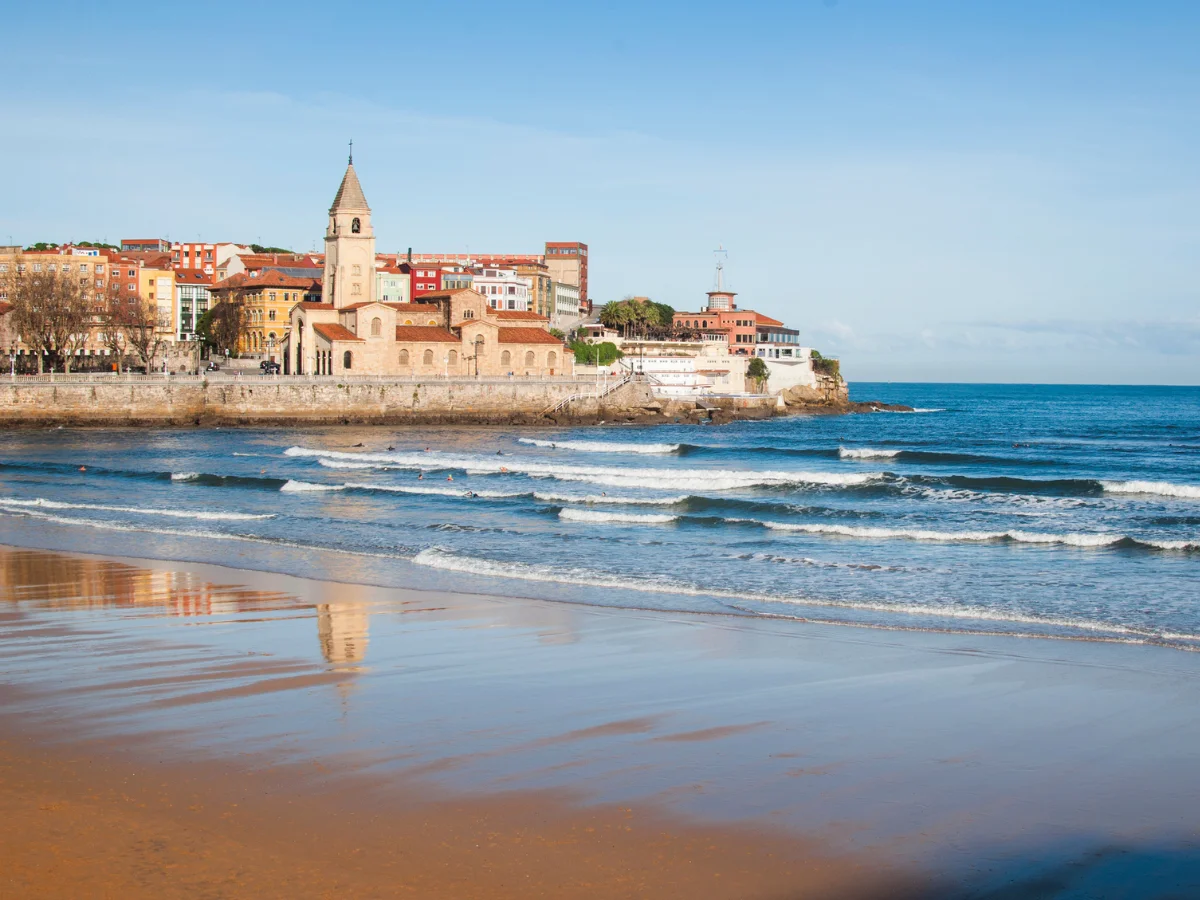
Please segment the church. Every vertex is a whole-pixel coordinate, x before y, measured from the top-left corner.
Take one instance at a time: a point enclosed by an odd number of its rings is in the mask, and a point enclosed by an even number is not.
[[[571,372],[570,351],[549,330],[549,320],[531,311],[494,310],[483,296],[470,288],[425,295],[410,303],[382,302],[375,297],[375,244],[370,211],[351,158],[328,214],[321,302],[301,301],[289,309],[290,330],[284,342],[284,373],[293,374],[440,377],[509,376],[534,378]]]

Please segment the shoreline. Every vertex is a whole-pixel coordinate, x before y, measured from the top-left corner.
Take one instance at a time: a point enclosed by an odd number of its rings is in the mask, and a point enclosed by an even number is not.
[[[1106,845],[1124,848],[1104,866],[1144,865],[1151,852],[1189,855],[1200,817],[1177,786],[1193,778],[1200,668],[1193,656],[1154,647],[1056,644],[964,635],[887,633],[749,619],[735,621],[501,597],[332,583],[217,566],[3,549],[0,727],[5,778],[6,846],[31,848],[52,835],[60,857],[20,869],[44,888],[73,893],[51,873],[99,873],[129,892],[222,883],[233,896],[318,896],[318,889],[381,890],[403,872],[420,896],[529,896],[511,880],[531,874],[547,896],[875,897],[963,895],[967,887],[1029,883]],[[287,874],[310,874],[308,895]],[[88,792],[49,790],[83,780]],[[1187,865],[1171,884],[1193,885]]]

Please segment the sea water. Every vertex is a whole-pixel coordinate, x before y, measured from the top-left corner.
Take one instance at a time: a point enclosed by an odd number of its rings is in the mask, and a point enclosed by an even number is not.
[[[556,429],[444,428],[9,430],[0,436],[0,543],[208,562],[344,581],[531,597],[565,602],[841,623],[862,627],[1016,634],[1050,638],[1153,643],[1200,650],[1200,388],[855,384],[853,397],[914,405],[916,412],[794,417],[717,426],[679,424]]]

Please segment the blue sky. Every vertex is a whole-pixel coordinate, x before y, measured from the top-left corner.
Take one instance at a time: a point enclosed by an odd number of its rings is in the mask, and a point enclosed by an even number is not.
[[[604,4],[232,4],[66,3],[5,9],[0,166],[21,176],[0,181],[0,242],[164,236],[177,240],[240,240],[316,249],[351,137],[381,250],[512,252],[535,250],[546,240],[584,240],[591,246],[591,295],[597,302],[642,293],[680,308],[695,307],[711,287],[715,247],[729,249],[728,274],[743,303],[799,327],[804,342],[841,357],[851,379],[1200,383],[1200,5],[1185,3],[797,0],[791,3],[614,3]]]

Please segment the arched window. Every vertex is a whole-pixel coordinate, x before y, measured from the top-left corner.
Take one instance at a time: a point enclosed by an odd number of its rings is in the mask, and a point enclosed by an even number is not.
[[[547,355],[547,367],[554,368],[557,364],[557,355],[555,351],[550,351]]]
[[[352,355],[351,351],[346,350],[343,355],[343,370],[350,370],[352,362]]]
[[[434,354],[432,349],[428,349],[424,351],[423,358],[423,364],[427,366],[432,366],[434,359]]]
[[[406,319],[404,323],[404,325],[409,326],[413,325],[413,321],[410,319]]]
[[[438,324],[437,320],[435,319],[429,319],[427,323],[430,326],[437,326]]]
[[[352,233],[356,234],[361,232],[361,223],[359,217],[352,218],[351,229]]]
[[[525,357],[525,363],[526,367],[531,367],[535,365],[535,352],[531,350],[526,352]]]
[[[458,363],[458,352],[455,350],[450,350],[448,356],[448,363],[450,367],[455,367]]]
[[[399,351],[399,364],[403,366],[409,365],[409,351],[405,349]]]
[[[463,319],[470,319],[474,318],[474,311],[471,309],[467,309],[463,311]]]
[[[501,359],[501,364],[506,367],[511,365],[511,351],[506,350],[502,352]]]
[[[382,330],[382,322],[380,317],[373,317],[371,324],[371,337],[377,337],[381,336]]]

